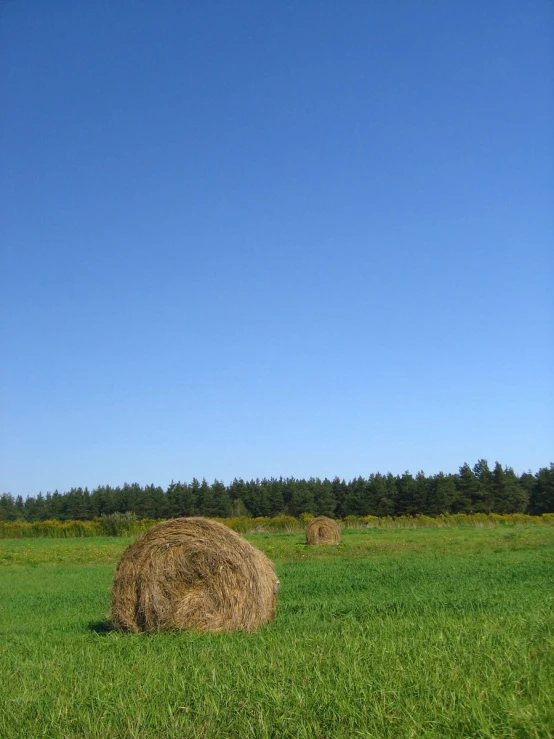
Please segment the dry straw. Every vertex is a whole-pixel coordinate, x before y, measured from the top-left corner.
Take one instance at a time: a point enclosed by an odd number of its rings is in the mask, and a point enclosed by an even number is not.
[[[222,524],[202,518],[181,518],[158,524],[126,549],[115,571],[111,605],[112,620],[115,627],[132,631],[155,631],[165,629],[191,629],[203,631],[243,630],[251,631],[274,618],[279,582],[271,562],[266,556],[237,534]]]
[[[324,516],[318,516],[310,521],[306,529],[306,540],[308,544],[319,545],[335,545],[339,543],[340,539],[340,530],[338,525],[334,520]]]

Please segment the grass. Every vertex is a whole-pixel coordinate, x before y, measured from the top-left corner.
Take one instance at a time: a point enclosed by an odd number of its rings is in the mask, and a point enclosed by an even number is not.
[[[381,739],[404,737],[514,737],[543,739],[554,734],[554,528],[522,526],[518,528],[344,531],[339,547],[306,547],[300,534],[259,534],[246,537],[275,560],[281,583],[277,620],[254,634],[194,634],[123,635],[110,631],[106,619],[113,568],[129,539],[20,540],[0,542],[0,676],[0,737],[137,737],[272,737],[375,737]]]

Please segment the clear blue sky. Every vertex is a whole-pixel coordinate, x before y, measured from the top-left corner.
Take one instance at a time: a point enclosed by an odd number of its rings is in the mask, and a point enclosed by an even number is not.
[[[554,9],[549,0],[465,2],[266,2],[95,0],[5,0],[0,5],[1,490],[16,495],[135,481],[166,486],[172,479],[289,476],[366,476],[375,471],[451,472],[482,457],[522,470],[536,470],[554,459],[554,323],[553,319],[554,169]]]

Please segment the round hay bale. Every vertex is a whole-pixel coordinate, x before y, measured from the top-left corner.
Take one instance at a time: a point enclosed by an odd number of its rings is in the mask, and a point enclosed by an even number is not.
[[[253,630],[274,618],[277,592],[279,583],[271,561],[239,535],[221,523],[201,518],[180,518],[158,524],[126,549],[116,569],[111,598],[111,616],[114,627],[135,632],[169,629],[190,629],[202,631]]]
[[[334,520],[324,516],[319,516],[312,519],[306,528],[306,540],[308,544],[317,545],[335,545],[339,543],[340,539],[340,530],[338,525]]]

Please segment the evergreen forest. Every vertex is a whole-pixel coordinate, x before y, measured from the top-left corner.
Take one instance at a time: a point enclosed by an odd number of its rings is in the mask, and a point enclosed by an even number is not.
[[[526,472],[518,476],[513,469],[497,462],[491,470],[486,460],[481,459],[472,467],[465,463],[456,474],[439,473],[428,477],[422,472],[397,475],[379,473],[346,481],[337,477],[331,480],[318,478],[296,479],[292,477],[249,480],[235,479],[228,485],[215,479],[212,483],[194,478],[191,482],[173,482],[165,489],[152,485],[142,486],[136,483],[114,487],[102,485],[90,491],[86,488],[73,488],[67,492],[56,491],[25,498],[7,493],[0,495],[0,521],[89,520],[105,515],[130,512],[141,518],[159,519],[197,515],[209,517],[298,515],[305,513],[341,518],[348,516],[408,516],[420,514],[431,516],[450,513],[524,513],[535,515],[554,512],[554,462],[535,473]]]

